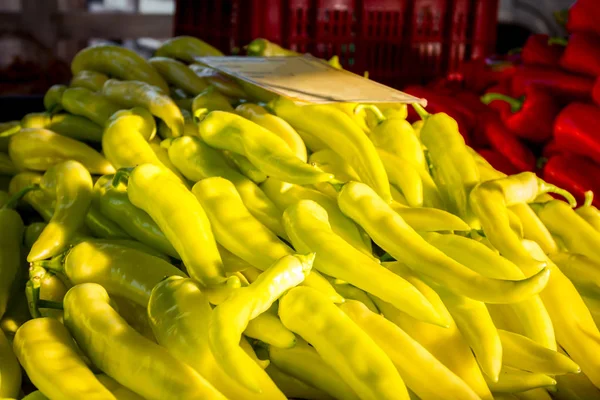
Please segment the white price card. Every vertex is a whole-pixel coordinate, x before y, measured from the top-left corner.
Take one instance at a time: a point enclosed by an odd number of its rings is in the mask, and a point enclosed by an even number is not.
[[[347,71],[336,69],[323,60],[309,55],[282,57],[197,57],[196,61],[230,76],[258,86],[273,93],[286,97],[298,103],[311,103],[320,104],[340,102],[357,103],[419,103],[425,107],[427,100],[418,98]]]

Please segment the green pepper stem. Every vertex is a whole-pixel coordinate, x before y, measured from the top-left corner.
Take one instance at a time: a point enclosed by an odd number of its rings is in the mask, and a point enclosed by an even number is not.
[[[133,171],[133,168],[120,168],[115,174],[113,178],[112,183],[113,187],[117,187],[122,183],[127,184],[131,171]]]
[[[39,190],[40,186],[38,184],[34,184],[26,187],[20,190],[10,197],[6,204],[2,207],[6,209],[11,209],[15,208],[19,200],[25,195],[29,192],[35,190]]]
[[[368,110],[372,112],[378,120],[378,124],[379,124],[386,120],[386,118],[379,108],[377,106],[370,104],[360,104],[356,106],[354,110],[354,114],[357,114],[364,110]]]
[[[514,98],[500,93],[488,93],[480,97],[481,103],[488,104],[492,102],[492,101],[499,100],[507,102],[510,106],[513,113],[517,112],[522,109],[523,104],[523,100]]]
[[[40,299],[40,300],[37,301],[37,305],[38,309],[41,308],[45,308],[63,310],[63,303],[54,301]]]
[[[342,190],[343,186],[347,183],[336,179],[333,179],[328,182],[333,186],[333,187],[335,191],[339,193]]]
[[[555,11],[553,14],[555,20],[558,24],[559,25],[565,27],[568,21],[569,11],[568,9],[562,9],[564,10]]]
[[[420,104],[416,103],[411,103],[412,106],[421,119],[425,121],[430,115]]]
[[[172,143],[175,138],[169,138],[162,140],[160,144],[161,148],[168,149],[171,147]]]
[[[590,191],[586,191],[584,195],[585,197],[583,206],[586,207],[588,207],[592,205],[594,197],[594,195],[593,191],[589,190]]]
[[[38,304],[40,300],[40,283],[34,283],[34,280],[30,280],[31,285],[28,283],[26,290],[30,291],[31,295],[31,302],[29,305],[30,312],[33,318],[38,318],[42,317],[42,316],[39,310]]]
[[[522,53],[523,49],[522,47],[516,47],[518,48],[514,48],[510,50],[509,50],[507,54],[509,55],[513,55]]]
[[[554,45],[567,46],[568,42],[569,41],[565,38],[557,37],[552,37],[548,39],[548,45]]]
[[[577,206],[577,202],[574,196],[569,192],[554,185],[538,179],[540,183],[540,189],[539,193],[553,193],[562,196],[569,204],[573,208]]]
[[[68,251],[64,253],[56,256],[48,260],[35,261],[30,264],[31,265],[30,270],[33,272],[35,268],[40,268],[52,271],[52,272],[59,273],[63,271],[65,257]]]

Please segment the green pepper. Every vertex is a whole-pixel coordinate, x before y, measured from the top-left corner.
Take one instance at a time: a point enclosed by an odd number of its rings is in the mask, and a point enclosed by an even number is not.
[[[167,83],[171,85],[184,90],[188,95],[195,96],[204,90],[209,84],[203,79],[199,77],[182,62],[166,57],[153,57],[147,61],[154,67]]]
[[[503,364],[507,366],[523,370],[551,375],[576,374],[580,372],[579,366],[568,357],[540,345],[526,337],[515,333],[499,329],[498,332],[502,343],[503,353]]]
[[[209,333],[212,311],[207,298],[196,281],[177,277],[170,277],[157,284],[153,290],[148,307],[148,314],[152,328],[159,344],[167,348],[174,356],[192,367],[226,396],[231,399],[286,399],[283,395],[261,368],[252,368],[257,376],[262,393],[256,393],[247,389],[228,375],[217,362],[214,355],[209,346]]]
[[[60,84],[55,84],[48,89],[44,96],[43,101],[45,109],[50,113],[54,113],[62,110],[62,97],[66,89],[68,89],[67,86]]]
[[[182,136],[184,128],[184,118],[179,108],[167,94],[160,89],[147,83],[136,81],[120,81],[113,79],[109,79],[104,85],[102,91],[102,95],[120,105],[128,108],[135,107],[142,107],[147,109],[155,116],[161,119],[165,122],[172,132],[174,137]]]
[[[473,217],[469,207],[469,193],[480,181],[479,173],[472,155],[468,151],[463,138],[459,132],[457,122],[445,113],[430,115],[419,105],[413,103],[413,106],[424,122],[423,126],[420,131],[420,138],[423,144],[427,147],[431,161],[434,166],[434,179],[438,187],[444,195],[444,199],[450,211],[456,214],[469,223],[473,222]]]
[[[23,129],[12,137],[9,146],[9,153],[10,157],[18,168],[39,171],[45,171],[53,165],[68,160],[80,161],[92,174],[109,174],[115,172],[113,166],[99,153],[87,145],[70,138],[55,133],[49,130],[38,128]]]
[[[288,146],[302,162],[307,162],[307,153],[306,146],[298,133],[285,121],[279,117],[269,113],[266,109],[258,105],[250,103],[244,103],[236,107],[235,111],[240,115],[265,128],[274,133],[286,142]]]
[[[71,72],[75,75],[84,70],[99,72],[109,76],[124,80],[132,80],[146,82],[168,92],[168,85],[151,65],[143,58],[135,52],[126,48],[107,44],[103,44],[85,48],[76,54],[71,63]]]
[[[405,263],[435,282],[448,288],[456,294],[491,303],[512,303],[522,301],[544,289],[549,277],[549,270],[544,268],[529,278],[517,281],[488,278],[473,271],[450,258],[429,244],[421,237],[370,188],[362,183],[350,182],[343,187],[338,198],[338,204],[343,212],[364,228],[374,241],[397,260]]]
[[[337,399],[346,400],[358,400],[359,398],[352,388],[342,379],[337,371],[332,367],[318,354],[316,350],[302,339],[298,339],[296,344],[293,348],[285,349],[269,346],[269,357],[273,365],[292,377],[301,381],[324,392]]]
[[[70,87],[82,87],[92,91],[97,92],[101,90],[104,83],[109,79],[108,76],[103,73],[91,70],[82,70],[73,75],[70,82]]]
[[[24,116],[21,122],[23,128],[42,128],[50,130],[61,135],[69,137],[78,140],[94,142],[101,142],[102,134],[102,127],[83,116],[76,115],[65,113],[58,114],[40,113],[31,113]]]
[[[27,282],[25,291],[30,313],[33,318],[48,317],[55,318],[62,322],[63,318],[63,314],[62,310],[49,308],[43,308],[39,306],[40,301],[48,301],[57,303],[61,303],[68,288],[54,273],[48,272],[42,267],[36,266],[30,268],[29,274],[30,280]]]
[[[317,254],[314,268],[327,275],[347,282],[371,294],[381,297],[415,317],[435,324],[444,325],[446,321],[442,321],[429,302],[411,285],[403,279],[381,266],[377,261],[355,249],[332,231],[329,224],[326,211],[316,203],[310,200],[302,200],[286,209],[283,219],[286,230],[297,251],[307,252],[311,251]]]
[[[64,273],[74,285],[85,283],[97,283],[106,288],[110,294],[124,297],[144,307],[147,305],[152,288],[166,276],[187,276],[174,266],[163,260],[139,250],[106,240],[84,240],[71,248],[63,255],[47,261],[36,262],[33,266],[39,266],[58,273]]]
[[[392,362],[380,347],[342,311],[320,293],[313,289],[304,287],[298,287],[290,290],[280,301],[279,312],[280,317],[285,326],[297,333],[313,346],[326,363],[338,371],[343,380],[363,399],[408,399],[409,395],[402,379]]]
[[[172,178],[170,173],[164,169],[150,164],[142,164],[134,169],[131,173],[127,191],[128,197],[132,204],[148,213],[157,224],[180,256],[191,277],[197,279],[205,285],[219,284],[228,280],[224,272],[223,264],[218,251],[209,220],[205,212],[195,197],[183,184]]]
[[[69,332],[61,322],[52,318],[37,318],[27,322],[18,330],[13,343],[14,351],[32,383],[46,395],[51,398],[78,399],[116,399],[113,395],[100,383],[78,354],[75,343]]]
[[[67,161],[52,166],[43,176],[40,182],[40,188],[45,191],[51,196],[56,198],[55,211],[47,226],[33,245],[27,257],[28,262],[38,261],[52,257],[65,250],[74,235],[84,224],[86,215],[90,206],[92,198],[92,178],[83,165],[75,161]]]
[[[425,348],[396,325],[379,314],[370,310],[364,305],[356,301],[347,301],[339,307],[345,314],[371,337],[386,353],[394,364],[405,381],[407,386],[421,398],[430,399],[445,399],[450,400],[479,399],[478,395],[459,377],[445,366]]]
[[[113,185],[113,181],[114,175],[106,175],[99,178],[94,185],[94,197],[93,206],[97,206],[102,213],[132,237],[147,245],[173,257],[179,258],[179,256],[164,234],[148,214],[133,205],[129,200],[125,183],[120,182],[117,186]]]
[[[95,365],[121,384],[148,399],[164,400],[171,399],[226,399],[212,385],[190,367],[176,359],[164,348],[143,337],[129,326],[110,305],[108,293],[99,284],[87,283],[76,286],[69,290],[64,300],[65,324],[73,334],[79,345],[86,353]]]
[[[169,57],[181,60],[190,63],[194,62],[196,57],[211,56],[223,56],[223,53],[207,43],[197,38],[189,36],[178,36],[167,40],[155,51],[155,56]]]
[[[286,208],[300,200],[313,200],[321,206],[327,211],[330,223],[333,231],[347,242],[367,255],[372,255],[371,241],[370,238],[365,239],[357,225],[340,211],[336,201],[317,191],[303,186],[283,182],[273,178],[269,178],[259,186],[268,197],[272,200],[282,213]]]
[[[283,257],[267,269],[259,276],[257,280],[247,287],[238,289],[227,299],[213,310],[209,332],[209,344],[218,363],[222,365],[224,370],[244,386],[255,392],[260,392],[260,379],[256,377],[250,360],[246,357],[238,345],[242,332],[246,329],[248,322],[267,310],[284,292],[300,284],[310,272],[314,258],[314,253],[306,256],[296,255]]]
[[[242,155],[248,158],[250,162],[266,174],[282,180],[300,184],[308,184],[328,181],[332,179],[331,175],[322,172],[304,163],[298,159],[283,140],[260,126],[235,114],[219,111],[212,111],[197,125],[201,136],[208,145]]]
[[[232,183],[222,178],[214,177],[205,179],[195,184],[192,190],[208,216],[214,235],[222,246],[254,267],[264,271],[283,256],[294,254],[293,250],[286,245],[273,233],[252,216],[246,208]],[[322,276],[314,271],[305,279],[305,284],[323,291],[334,301],[341,301],[341,298]],[[262,251],[255,251],[258,247]],[[251,237],[247,235],[252,232]]]
[[[350,117],[343,112],[334,108],[323,107],[318,105],[297,106],[289,100],[280,97],[270,105],[276,114],[285,120],[300,133],[305,132],[318,138],[330,148],[335,150],[358,174],[361,180],[372,187],[387,201],[391,200],[388,178],[384,166],[377,154],[375,147]]]
[[[85,117],[102,127],[103,127],[112,115],[121,109],[119,105],[104,96],[100,92],[96,92],[80,87],[66,89],[62,97],[62,105],[64,109],[72,114]]]
[[[195,182],[211,177],[220,176],[232,182],[250,213],[264,225],[280,237],[285,237],[285,232],[281,224],[281,213],[260,188],[250,180],[230,167],[222,154],[204,143],[200,138],[192,137],[184,137],[164,141],[161,145],[168,148],[169,157],[178,170],[190,181]]]
[[[0,225],[2,228],[0,231],[0,316],[1,319],[6,310],[13,285],[18,276],[18,273],[21,267],[21,246],[23,239],[24,229],[24,225],[19,213],[14,210],[17,201],[25,194],[34,188],[30,187],[22,190],[14,195],[4,205],[0,207]]]

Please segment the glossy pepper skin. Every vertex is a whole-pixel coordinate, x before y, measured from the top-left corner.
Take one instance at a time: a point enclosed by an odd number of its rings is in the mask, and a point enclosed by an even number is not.
[[[173,179],[169,173],[159,167],[149,164],[142,164],[134,169],[130,175],[127,193],[132,204],[148,213],[161,229],[180,256],[190,275],[205,285],[224,283],[227,279],[212,231],[209,219],[193,194],[181,183]],[[169,193],[168,197],[163,195]]]
[[[101,399],[116,399],[97,379],[81,358],[71,335],[62,323],[55,319],[49,318],[37,318],[27,322],[18,330],[13,343],[13,347],[20,362],[33,384],[51,398],[78,398]],[[63,373],[68,370],[68,374]]]
[[[43,100],[44,106],[47,111],[53,113],[57,112],[63,109],[62,104],[62,97],[64,92],[67,88],[67,86],[60,84],[55,84],[48,89],[45,94]]]
[[[324,360],[328,364],[338,371],[343,380],[363,399],[408,399],[409,397],[404,383],[393,364],[383,350],[341,310],[320,293],[310,288],[293,288],[280,300],[279,314],[284,325],[301,336],[314,347]]]
[[[468,203],[468,196],[470,191],[479,181],[479,174],[472,156],[468,152],[465,142],[459,132],[456,122],[445,113],[429,114],[419,105],[412,105],[424,121],[420,134],[421,141],[429,149],[429,155],[434,166],[433,176],[444,198],[446,204],[451,212],[456,214],[468,222],[472,219]]]
[[[104,44],[95,46],[88,47],[78,52],[71,62],[71,70],[74,76],[84,70],[89,70],[103,73],[109,76],[124,80],[133,80],[145,82],[154,85],[168,93],[169,88],[167,84],[153,67],[143,58],[135,52],[124,47]]]
[[[59,276],[40,267],[30,267],[29,276],[30,279],[26,282],[25,292],[30,313],[33,318],[45,317],[49,317],[57,319],[62,322],[63,320],[63,311],[59,309],[45,308],[38,307],[40,300],[57,302],[61,304],[68,288],[63,282]]]
[[[120,81],[113,79],[109,79],[104,85],[102,89],[102,95],[120,105],[126,107],[142,107],[148,109],[151,113],[165,122],[175,137],[182,136],[184,129],[184,118],[179,108],[167,94],[168,92],[150,84],[137,81]]]
[[[539,66],[525,66],[518,67],[511,81],[511,92],[514,97],[519,97],[526,94],[526,88],[532,86],[537,86],[564,100],[586,100],[590,98],[593,84],[593,78],[570,73],[559,69],[555,69]]]
[[[52,167],[45,173],[40,182],[40,188],[56,199],[53,216],[32,247],[27,257],[28,262],[38,261],[52,257],[64,251],[76,233],[83,225],[92,200],[92,178],[83,165],[75,161],[66,161]]]
[[[255,392],[260,392],[260,379],[252,372],[255,368],[250,360],[239,346],[240,337],[250,321],[269,309],[273,303],[287,291],[303,282],[306,276],[310,273],[314,259],[314,253],[304,256],[300,255],[286,256],[280,259],[267,269],[253,282],[249,286],[238,289],[222,303],[213,310],[209,330],[209,345],[218,363],[222,365],[224,370],[245,387]]]
[[[557,146],[564,150],[589,157],[593,160],[600,160],[600,139],[596,133],[596,128],[600,122],[600,107],[591,104],[577,103],[571,103],[559,113],[554,123],[554,137]]]
[[[106,74],[100,72],[89,70],[81,70],[73,76],[70,83],[70,87],[82,87],[92,91],[96,92],[100,91],[103,85],[109,78]]]
[[[148,307],[148,314],[152,328],[159,344],[165,347],[179,360],[189,365],[199,373],[217,389],[230,399],[285,399],[285,397],[262,370],[253,368],[257,375],[262,393],[252,392],[230,377],[217,362],[209,346],[209,333],[212,310],[206,296],[198,283],[191,279],[185,279],[178,277],[170,277],[157,284],[153,290]]]
[[[532,151],[523,143],[519,139],[511,130],[507,128],[503,122],[498,117],[489,117],[484,128],[484,133],[491,147],[503,156],[518,172],[529,171],[534,171],[536,166],[536,160]]]
[[[578,207],[575,211],[580,216],[597,231],[600,232],[600,210],[593,204],[594,198],[593,192],[585,192],[585,200],[582,206]]]
[[[21,367],[13,351],[11,344],[5,334],[4,331],[0,330],[0,356],[2,360],[2,364],[0,366],[0,376],[2,376],[2,380],[0,383],[0,395],[4,398],[18,398],[21,386]]]
[[[567,28],[568,32],[586,32],[600,34],[600,28],[598,25],[598,18],[600,18],[600,10],[598,10],[597,3],[593,0],[579,0],[570,7],[568,11],[568,16],[566,28]]]
[[[266,109],[256,104],[249,103],[245,103],[236,107],[235,111],[240,115],[271,131],[285,141],[289,147],[301,161],[306,162],[308,157],[306,147],[301,137],[286,121],[275,115],[268,113]]]
[[[101,213],[115,223],[129,235],[139,241],[172,257],[179,258],[179,256],[164,234],[148,214],[136,207],[129,201],[127,193],[127,188],[124,182],[119,182],[116,187],[113,183],[114,175],[106,175],[99,178],[94,185],[94,195],[93,206],[97,207]]]
[[[390,187],[387,175],[383,164],[379,158],[375,147],[364,133],[352,120],[349,116],[334,108],[321,107],[317,105],[299,106],[284,98],[279,98],[270,105],[276,114],[285,120],[298,131],[305,132],[316,137],[330,148],[335,149],[338,153],[357,173],[362,181],[369,185],[387,201],[391,201]]]
[[[583,203],[585,197],[585,193],[590,190],[595,193],[600,193],[600,166],[588,158],[572,154],[560,154],[549,158],[543,168],[543,178],[547,181],[567,190],[575,196],[579,203]],[[595,200],[594,205],[600,205],[600,200]]]
[[[195,62],[195,57],[212,56],[223,56],[222,52],[205,42],[197,38],[188,36],[177,36],[166,41],[157,49],[154,55],[157,56],[174,58],[189,63]]]
[[[524,64],[529,65],[539,65],[551,67],[555,67],[559,65],[559,62],[564,50],[563,46],[549,43],[550,36],[543,34],[535,34],[530,36],[529,36],[521,52],[521,58]]]
[[[148,60],[148,61],[170,85],[183,89],[189,96],[196,96],[205,89],[209,85],[206,81],[198,76],[184,64],[182,62],[166,57],[154,57]]]
[[[84,117],[103,127],[105,124],[114,113],[121,109],[119,105],[103,96],[100,92],[93,92],[87,89],[80,87],[66,89],[62,97],[62,104],[65,110],[72,114]]]
[[[308,200],[302,200],[289,207],[284,212],[284,225],[295,248],[299,251],[306,252],[310,251],[317,253],[314,268],[332,277],[343,280],[373,295],[383,298],[416,318],[440,325],[444,324],[432,307],[412,285],[381,266],[377,261],[352,247],[332,231],[329,224],[326,211],[315,202]]]
[[[524,300],[542,290],[548,279],[548,271],[544,270],[526,280],[521,281],[503,280],[488,278],[475,272],[451,259],[431,246],[404,222],[400,216],[392,211],[373,191],[363,184],[352,182],[343,187],[338,198],[338,203],[342,211],[365,229],[376,243],[396,259],[405,263],[436,282],[449,288],[456,294],[491,303],[511,303]]]
[[[203,140],[210,146],[242,155],[248,158],[251,163],[264,173],[282,180],[303,185],[329,181],[332,176],[300,161],[290,149],[284,140],[258,125],[236,114],[219,111],[211,111],[198,125],[198,129]]]
[[[90,147],[73,139],[60,135],[46,129],[34,128],[20,130],[20,132],[12,137],[9,146],[9,155],[18,168],[39,171],[45,171],[53,165],[68,160],[74,160],[79,162],[85,166],[92,174],[108,174],[116,172],[114,167],[99,153]]]
[[[95,365],[121,384],[148,399],[226,399],[223,395],[190,367],[176,359],[164,348],[148,340],[131,328],[110,305],[108,293],[100,285],[89,283],[75,286],[67,294],[64,301],[65,315],[65,324],[73,334],[79,345],[86,353]],[[113,332],[119,332],[118,337]]]
[[[275,366],[285,373],[322,391],[338,399],[345,400],[358,400],[359,398],[350,386],[344,381],[336,370],[327,363],[323,359],[314,348],[301,338],[298,338],[296,346],[289,349],[283,349],[269,346],[268,352],[268,356],[271,361],[271,365]],[[270,373],[267,368],[267,373]]]
[[[117,295],[128,299],[146,308],[152,288],[166,276],[186,276],[183,272],[167,262],[151,255],[110,241],[84,240],[73,247],[64,255],[48,261],[43,261],[35,264],[53,271],[63,272],[73,284],[92,283],[100,284],[113,295]]]
[[[371,241],[366,239],[361,233],[357,225],[343,214],[337,205],[336,201],[325,195],[313,189],[280,181],[273,178],[269,178],[259,186],[279,209],[283,213],[285,209],[300,200],[313,200],[326,210],[333,232],[340,236],[347,242],[364,253],[370,256],[372,253]]]
[[[50,130],[61,135],[69,137],[78,140],[93,142],[100,142],[102,137],[102,129],[99,125],[84,117],[66,113],[57,114],[41,113],[31,113],[24,116],[21,122],[22,128],[42,128]]]
[[[391,359],[410,389],[423,399],[431,399],[440,398],[460,400],[465,399],[475,399],[479,398],[467,384],[439,361],[426,349],[396,325],[379,314],[373,312],[359,302],[350,300],[341,305],[340,309],[371,337],[377,345],[381,347]],[[431,380],[437,383],[431,386]]]
[[[203,179],[218,176],[225,178],[233,183],[242,200],[252,215],[273,232],[281,237],[285,237],[285,232],[281,223],[282,210],[278,210],[276,206],[255,183],[231,167],[222,153],[205,144],[200,138],[188,136],[162,142],[161,146],[168,148],[169,158],[179,171],[191,182],[197,182]]]
[[[593,77],[600,76],[600,39],[596,34],[592,34],[580,32],[574,32],[569,35],[568,43],[560,60],[560,66],[565,70]]]
[[[32,206],[46,222],[51,219],[54,212],[54,206],[52,197],[45,192],[40,190],[34,190],[25,194],[22,198],[25,202]],[[42,176],[41,174],[33,172],[21,172],[12,178],[9,185],[9,194],[14,195],[20,191],[32,185],[37,185],[41,182]]]
[[[559,106],[555,101],[553,96],[542,90],[533,87],[525,88],[526,92],[524,99],[516,99],[501,94],[489,93],[482,97],[482,102],[487,103],[493,99],[506,101],[511,107],[510,112],[505,112],[501,115],[505,126],[518,136],[536,143],[541,143],[547,141],[552,135],[554,119],[560,110]],[[535,120],[535,124],[530,123]]]

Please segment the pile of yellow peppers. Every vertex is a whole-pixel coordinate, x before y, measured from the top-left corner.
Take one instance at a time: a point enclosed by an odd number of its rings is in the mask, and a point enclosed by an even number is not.
[[[51,87],[44,99],[45,111],[0,125],[0,173],[5,191],[0,191],[0,399],[338,399],[346,400],[427,399],[600,399],[600,211],[591,205],[592,192],[580,207],[571,194],[527,172],[506,177],[466,145],[454,120],[445,114],[430,114],[419,105],[413,105],[422,120],[412,125],[406,121],[407,107],[402,104],[358,104],[300,105],[224,75],[197,62],[194,57],[221,54],[196,38],[178,37],[165,42],[149,61],[124,48],[108,45],[85,48],[73,59],[71,84]],[[294,55],[262,39],[247,46],[254,55]]]

